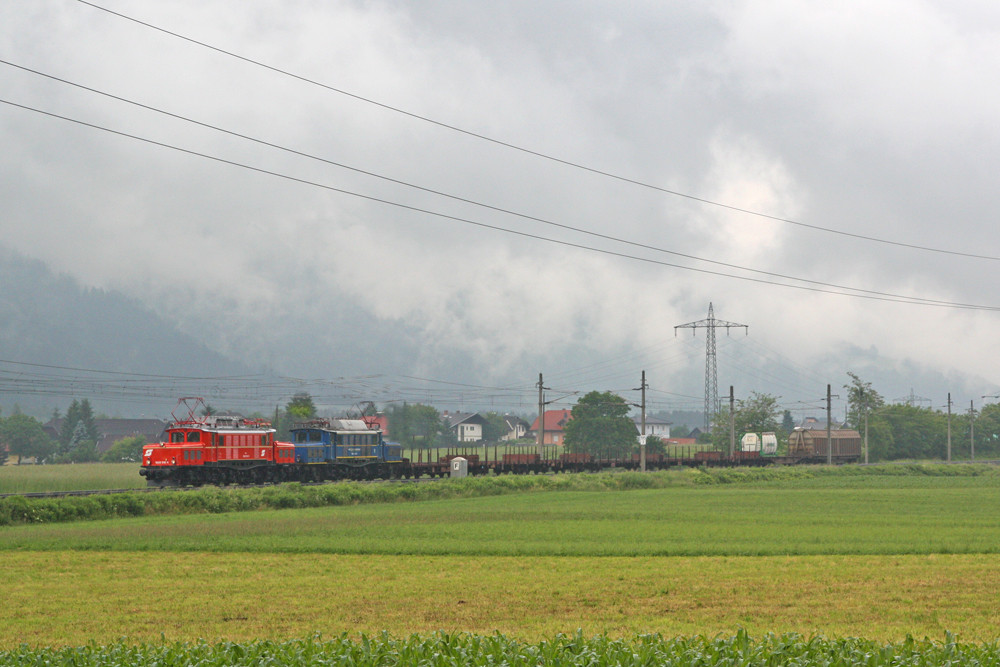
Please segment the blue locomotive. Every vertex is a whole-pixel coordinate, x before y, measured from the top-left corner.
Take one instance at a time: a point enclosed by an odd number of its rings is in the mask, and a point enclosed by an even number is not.
[[[380,430],[373,430],[365,421],[358,419],[334,419],[322,418],[294,424],[290,430],[295,452],[295,463],[302,465],[333,467],[339,469],[350,477],[380,476],[385,466],[402,463],[402,448],[400,444],[385,442]]]

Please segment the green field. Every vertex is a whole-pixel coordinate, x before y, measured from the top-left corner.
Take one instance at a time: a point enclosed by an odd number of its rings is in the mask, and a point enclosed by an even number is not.
[[[662,474],[655,488],[599,490],[611,480],[628,485],[629,477],[593,477],[584,491],[562,482],[566,489],[431,500],[244,512],[154,516],[0,528],[0,549],[8,603],[0,609],[0,646],[100,644],[117,641],[275,640],[387,631],[397,636],[438,631],[503,635],[531,642],[560,633],[630,637],[640,634],[731,636],[741,628],[761,639],[766,633],[863,637],[879,641],[900,641],[911,635],[944,641],[947,631],[966,641],[989,641],[1000,634],[1000,473],[987,468],[911,469],[795,469],[767,482],[767,474],[723,470],[703,478],[700,473]],[[444,479],[442,489],[463,484]]]
[[[1000,475],[968,477],[824,477],[747,485],[696,485],[627,491],[564,491],[355,506],[151,517],[5,528],[1,549],[148,551],[198,551],[465,556],[718,556],[962,554],[1000,554]]]
[[[80,464],[37,465],[10,465],[0,466],[0,494],[111,489],[146,488],[145,478],[139,476],[139,463],[84,463]]]

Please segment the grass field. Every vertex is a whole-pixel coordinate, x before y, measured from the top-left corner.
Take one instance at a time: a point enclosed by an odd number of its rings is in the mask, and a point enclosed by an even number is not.
[[[61,550],[192,551],[468,556],[697,556],[966,554],[1000,554],[1000,475],[969,477],[825,477],[748,485],[682,486],[621,492],[569,491],[320,508],[151,517],[3,528],[1,549]]]
[[[755,636],[791,632],[900,641],[908,634],[944,640],[947,630],[966,640],[990,640],[1000,635],[1000,477],[992,470],[973,476],[932,476],[856,469],[834,476],[793,475],[781,481],[742,481],[738,474],[726,484],[687,483],[627,491],[561,491],[403,503],[140,518],[0,528],[6,604],[0,607],[0,646],[105,643],[125,637],[132,641],[288,638],[387,630],[399,636],[438,630],[504,634],[528,640],[576,631],[625,637],[639,633],[730,635],[742,627]]]
[[[0,466],[0,493],[25,493],[59,491],[144,488],[146,484],[145,478],[139,476],[139,463],[86,463],[82,464],[41,465],[10,465]]]

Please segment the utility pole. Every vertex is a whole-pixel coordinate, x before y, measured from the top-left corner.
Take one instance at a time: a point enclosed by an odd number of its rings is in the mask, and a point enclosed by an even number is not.
[[[827,406],[826,434],[827,454],[827,463],[828,465],[832,464],[832,453],[831,430],[831,385],[827,384],[827,396],[826,400]]]
[[[648,386],[646,382],[646,375],[643,369],[641,377],[641,384],[640,388],[641,392],[641,423],[640,446],[640,470],[646,472],[646,390]]]
[[[947,402],[947,440],[946,461],[950,463],[952,459],[951,422],[952,410],[951,412],[952,403],[951,394],[949,391]]]
[[[864,423],[865,431],[864,437],[865,457],[865,464],[868,465],[869,450],[868,429],[869,413],[869,409],[866,405],[865,418],[865,425]]]
[[[986,406],[985,401],[985,399],[989,398],[1000,399],[1000,395],[985,395],[980,398],[984,399],[984,410]],[[973,455],[974,453],[974,442],[973,444]]]
[[[973,400],[970,400],[970,458],[973,462],[975,460],[974,439],[974,425],[976,413],[975,414],[974,404]]]
[[[537,453],[540,461],[543,457],[544,427],[545,414],[544,410],[545,406],[544,399],[544,393],[543,376],[540,371],[537,385],[538,387],[538,410],[539,414],[538,421],[538,430],[536,435]]]
[[[729,393],[730,415],[730,440],[729,455],[731,459],[733,457],[735,448],[735,426],[734,389],[731,384]]]
[[[710,428],[712,416],[719,412],[719,399],[717,383],[716,341],[715,329],[725,327],[728,334],[730,328],[744,328],[748,336],[748,325],[719,320],[714,317],[713,306],[710,302],[707,319],[697,321],[675,326],[675,337],[679,328],[689,328],[693,330],[700,328],[708,329],[706,347],[705,388],[705,401],[704,406],[706,431]]]

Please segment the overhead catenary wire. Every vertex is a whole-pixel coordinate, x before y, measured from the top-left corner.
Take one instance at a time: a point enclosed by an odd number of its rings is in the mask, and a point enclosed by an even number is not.
[[[750,282],[820,293],[879,301],[923,306],[986,311],[999,311],[1000,306],[962,303],[882,292],[878,292],[826,283],[819,283],[828,287],[809,286],[818,282],[800,278],[787,278],[810,284],[797,285],[673,263],[548,237],[430,210],[325,184],[189,149],[65,116],[1,98],[0,103],[137,141],[297,183],[347,195],[401,209],[532,239],[639,262]]]
[[[39,76],[147,110],[231,136],[312,160],[427,193],[531,221],[573,232],[642,249],[735,270],[813,285],[880,296],[891,296],[884,292],[848,286],[753,268],[697,256],[589,230],[496,206],[387,176],[301,151],[227,129],[100,90],[8,61],[0,58],[0,63]],[[934,303],[938,301],[921,297],[907,297],[914,300]]]
[[[515,144],[419,114],[345,90],[261,61],[207,43],[85,0],[76,0],[81,4],[212,51],[305,83],[399,114],[483,141],[545,160],[625,183],[703,204],[769,220],[812,230],[880,244],[895,246],[915,250],[992,261],[1000,261],[1000,257],[969,252],[951,250],[892,240],[815,225],[738,206],[686,193],[625,176]]]

